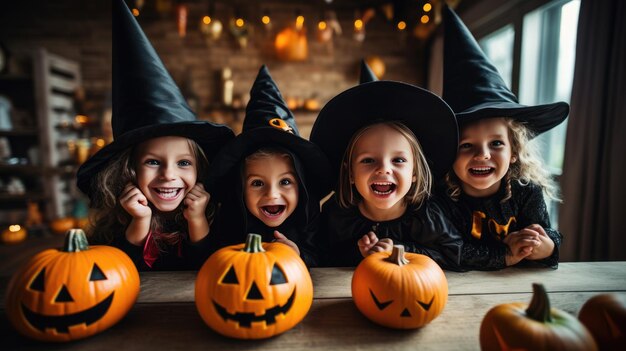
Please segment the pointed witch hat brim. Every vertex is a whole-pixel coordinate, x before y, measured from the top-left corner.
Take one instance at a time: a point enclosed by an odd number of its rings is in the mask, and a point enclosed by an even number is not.
[[[347,90],[334,97],[323,107],[312,128],[310,140],[320,146],[329,159],[336,182],[338,176],[343,155],[353,134],[363,127],[379,122],[390,121],[398,121],[407,126],[416,136],[428,161],[434,177],[442,177],[451,166],[456,156],[458,144],[458,129],[454,113],[442,99],[431,92],[413,85],[394,81],[381,80],[361,84]]]
[[[469,30],[457,15],[448,6],[444,6],[444,63],[443,98],[454,111],[460,126],[485,118],[509,117],[524,123],[535,136],[551,129],[565,120],[569,112],[569,105],[564,102],[559,102],[534,106],[519,105],[517,98],[506,85],[497,70],[483,52]]]
[[[187,104],[183,96],[134,17],[123,0],[113,0],[112,4],[113,52],[112,102],[113,110],[112,120],[113,134],[113,142],[100,150],[90,158],[79,168],[77,176],[77,187],[90,197],[93,191],[91,187],[93,178],[102,170],[121,152],[152,138],[166,136],[179,136],[191,139],[198,143],[210,162],[219,148],[234,137],[232,130],[226,126],[198,120]]]
[[[304,170],[303,178],[309,183],[306,184],[308,195],[320,198],[329,193],[331,189],[330,178],[330,166],[327,158],[318,146],[300,136],[292,113],[288,108],[276,84],[270,75],[267,68],[264,64],[260,69],[251,89],[249,102],[247,106],[241,134],[238,135],[219,152],[214,161],[214,165],[210,170],[207,184],[210,192],[219,200],[226,196],[230,196],[230,190],[223,186],[232,177],[237,176],[241,162],[248,156],[263,147],[277,147],[287,150],[298,159]]]

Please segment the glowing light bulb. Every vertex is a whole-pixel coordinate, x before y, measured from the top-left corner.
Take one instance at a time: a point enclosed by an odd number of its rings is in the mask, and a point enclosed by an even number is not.
[[[423,8],[424,12],[428,12],[432,9],[432,5],[429,3],[425,3],[423,6]]]
[[[211,22],[211,17],[209,16],[204,16],[202,20],[202,22],[206,25],[210,24]]]
[[[404,21],[400,21],[399,23],[398,21],[397,27],[399,30],[403,30],[406,29],[406,23]]]
[[[264,15],[261,20],[263,24],[267,25],[268,24],[272,21],[271,20],[269,16],[265,15]]]
[[[360,30],[363,28],[363,21],[361,19],[357,19],[356,21],[355,19],[354,25],[355,29]]]
[[[423,15],[420,20],[421,22],[421,23],[425,24],[429,22],[430,19],[428,15]]]

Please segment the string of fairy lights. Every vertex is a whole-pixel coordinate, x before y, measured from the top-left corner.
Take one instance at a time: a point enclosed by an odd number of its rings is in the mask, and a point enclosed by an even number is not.
[[[370,2],[374,4],[363,9],[357,9],[353,23],[353,30],[355,39],[362,40],[367,23],[374,17],[375,13],[382,13],[388,21],[392,23],[398,31],[405,31],[411,28],[415,28],[414,35],[421,37],[419,25],[432,27],[435,21],[435,6],[440,5],[441,0],[385,0]],[[153,1],[156,8],[160,13],[175,12],[180,35],[185,36],[187,27],[188,7],[185,1],[165,0],[127,0],[133,14],[137,17],[141,16],[142,10],[148,1]],[[258,21],[263,27],[270,28],[273,22],[269,8],[264,9],[258,14],[253,16],[259,19],[250,18],[246,19],[239,10],[243,5],[239,2],[233,2],[234,15],[228,18],[227,24],[237,30],[244,31],[250,25],[249,21]],[[204,14],[200,16],[200,27],[202,32],[216,39],[224,28],[224,24],[216,17],[216,1],[207,0]],[[320,4],[321,9],[316,28],[320,32],[334,31],[336,35],[341,33],[339,23],[333,10],[333,0],[323,0]],[[297,11],[294,24],[296,30],[302,29],[305,22],[305,16]],[[354,2],[358,7],[361,2]]]

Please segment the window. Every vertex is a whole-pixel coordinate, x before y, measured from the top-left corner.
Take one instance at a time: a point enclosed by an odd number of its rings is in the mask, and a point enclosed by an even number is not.
[[[574,69],[577,26],[580,0],[560,0],[550,2],[544,6],[524,12],[521,21],[511,22],[480,38],[479,42],[486,54],[494,64],[512,91],[516,92],[520,103],[526,105],[535,105],[561,101],[570,101]],[[545,163],[558,181],[562,170],[567,121],[536,138],[535,142],[541,143],[541,148],[547,152],[542,153]],[[558,208],[554,202],[547,201],[551,222],[554,227],[558,227]],[[519,54],[514,53],[515,40],[521,40],[521,49]],[[520,67],[517,74],[512,67]],[[515,87],[511,82],[520,82]],[[516,37],[516,31],[522,34]]]

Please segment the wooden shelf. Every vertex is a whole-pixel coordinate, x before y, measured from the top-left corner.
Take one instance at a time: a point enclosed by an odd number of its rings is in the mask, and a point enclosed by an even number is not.
[[[0,173],[16,173],[30,175],[39,175],[44,173],[44,168],[40,166],[30,165],[0,165]]]
[[[23,194],[16,194],[0,193],[0,201],[6,202],[7,201],[37,201],[46,200],[49,198],[45,194],[34,192],[27,192]]]
[[[0,129],[0,136],[35,136],[38,134],[38,130],[34,128],[21,128],[17,129],[13,129],[9,130],[4,129]]]

